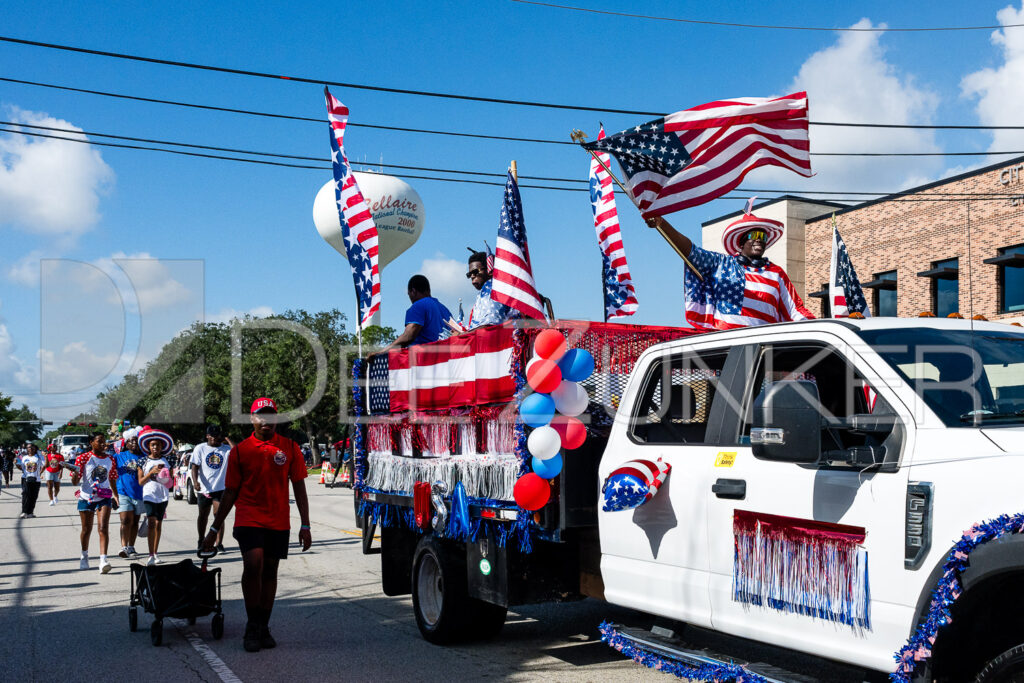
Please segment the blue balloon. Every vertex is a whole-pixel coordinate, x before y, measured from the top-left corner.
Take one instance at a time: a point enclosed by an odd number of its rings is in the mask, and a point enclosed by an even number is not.
[[[548,424],[554,416],[555,412],[555,405],[553,400],[548,394],[540,393],[533,393],[523,399],[519,410],[521,418],[524,424],[534,428],[544,426]]]
[[[592,354],[584,349],[572,349],[567,352],[558,363],[563,379],[575,382],[580,382],[586,380],[593,373],[595,366],[595,362]]]
[[[558,475],[561,471],[563,466],[563,461],[561,453],[554,456],[546,460],[542,460],[535,457],[532,460],[532,467],[534,472],[539,476],[545,479],[552,479]]]

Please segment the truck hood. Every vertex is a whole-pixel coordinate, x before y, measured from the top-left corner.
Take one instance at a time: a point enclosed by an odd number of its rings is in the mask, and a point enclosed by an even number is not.
[[[1007,452],[1024,452],[1024,426],[1018,427],[984,428],[980,430],[984,435],[1003,450]]]

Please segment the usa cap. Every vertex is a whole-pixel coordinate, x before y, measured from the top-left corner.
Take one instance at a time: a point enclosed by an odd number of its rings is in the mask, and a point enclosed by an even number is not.
[[[266,397],[256,398],[251,407],[251,413],[257,413],[268,409],[274,412],[278,412],[276,404],[274,400]]]

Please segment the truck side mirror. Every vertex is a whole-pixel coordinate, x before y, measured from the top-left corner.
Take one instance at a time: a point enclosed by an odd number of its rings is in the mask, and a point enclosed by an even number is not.
[[[804,380],[782,380],[770,384],[755,399],[753,409],[753,422],[750,436],[753,453],[756,458],[776,461],[800,463],[817,463],[821,454],[821,425],[820,400],[816,383]]]

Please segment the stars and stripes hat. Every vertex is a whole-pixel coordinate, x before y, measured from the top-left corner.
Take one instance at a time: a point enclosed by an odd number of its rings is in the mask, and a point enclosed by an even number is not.
[[[173,440],[169,434],[161,430],[154,429],[150,429],[143,432],[138,438],[138,444],[141,450],[145,453],[149,454],[149,444],[154,441],[158,441],[161,445],[161,451],[162,455],[168,455],[173,449]]]
[[[771,219],[757,217],[748,211],[744,216],[728,226],[723,235],[723,243],[726,253],[735,256],[741,253],[742,246],[745,241],[744,236],[752,230],[763,230],[766,235],[764,242],[766,249],[775,243],[783,235],[784,227],[782,222]]]

